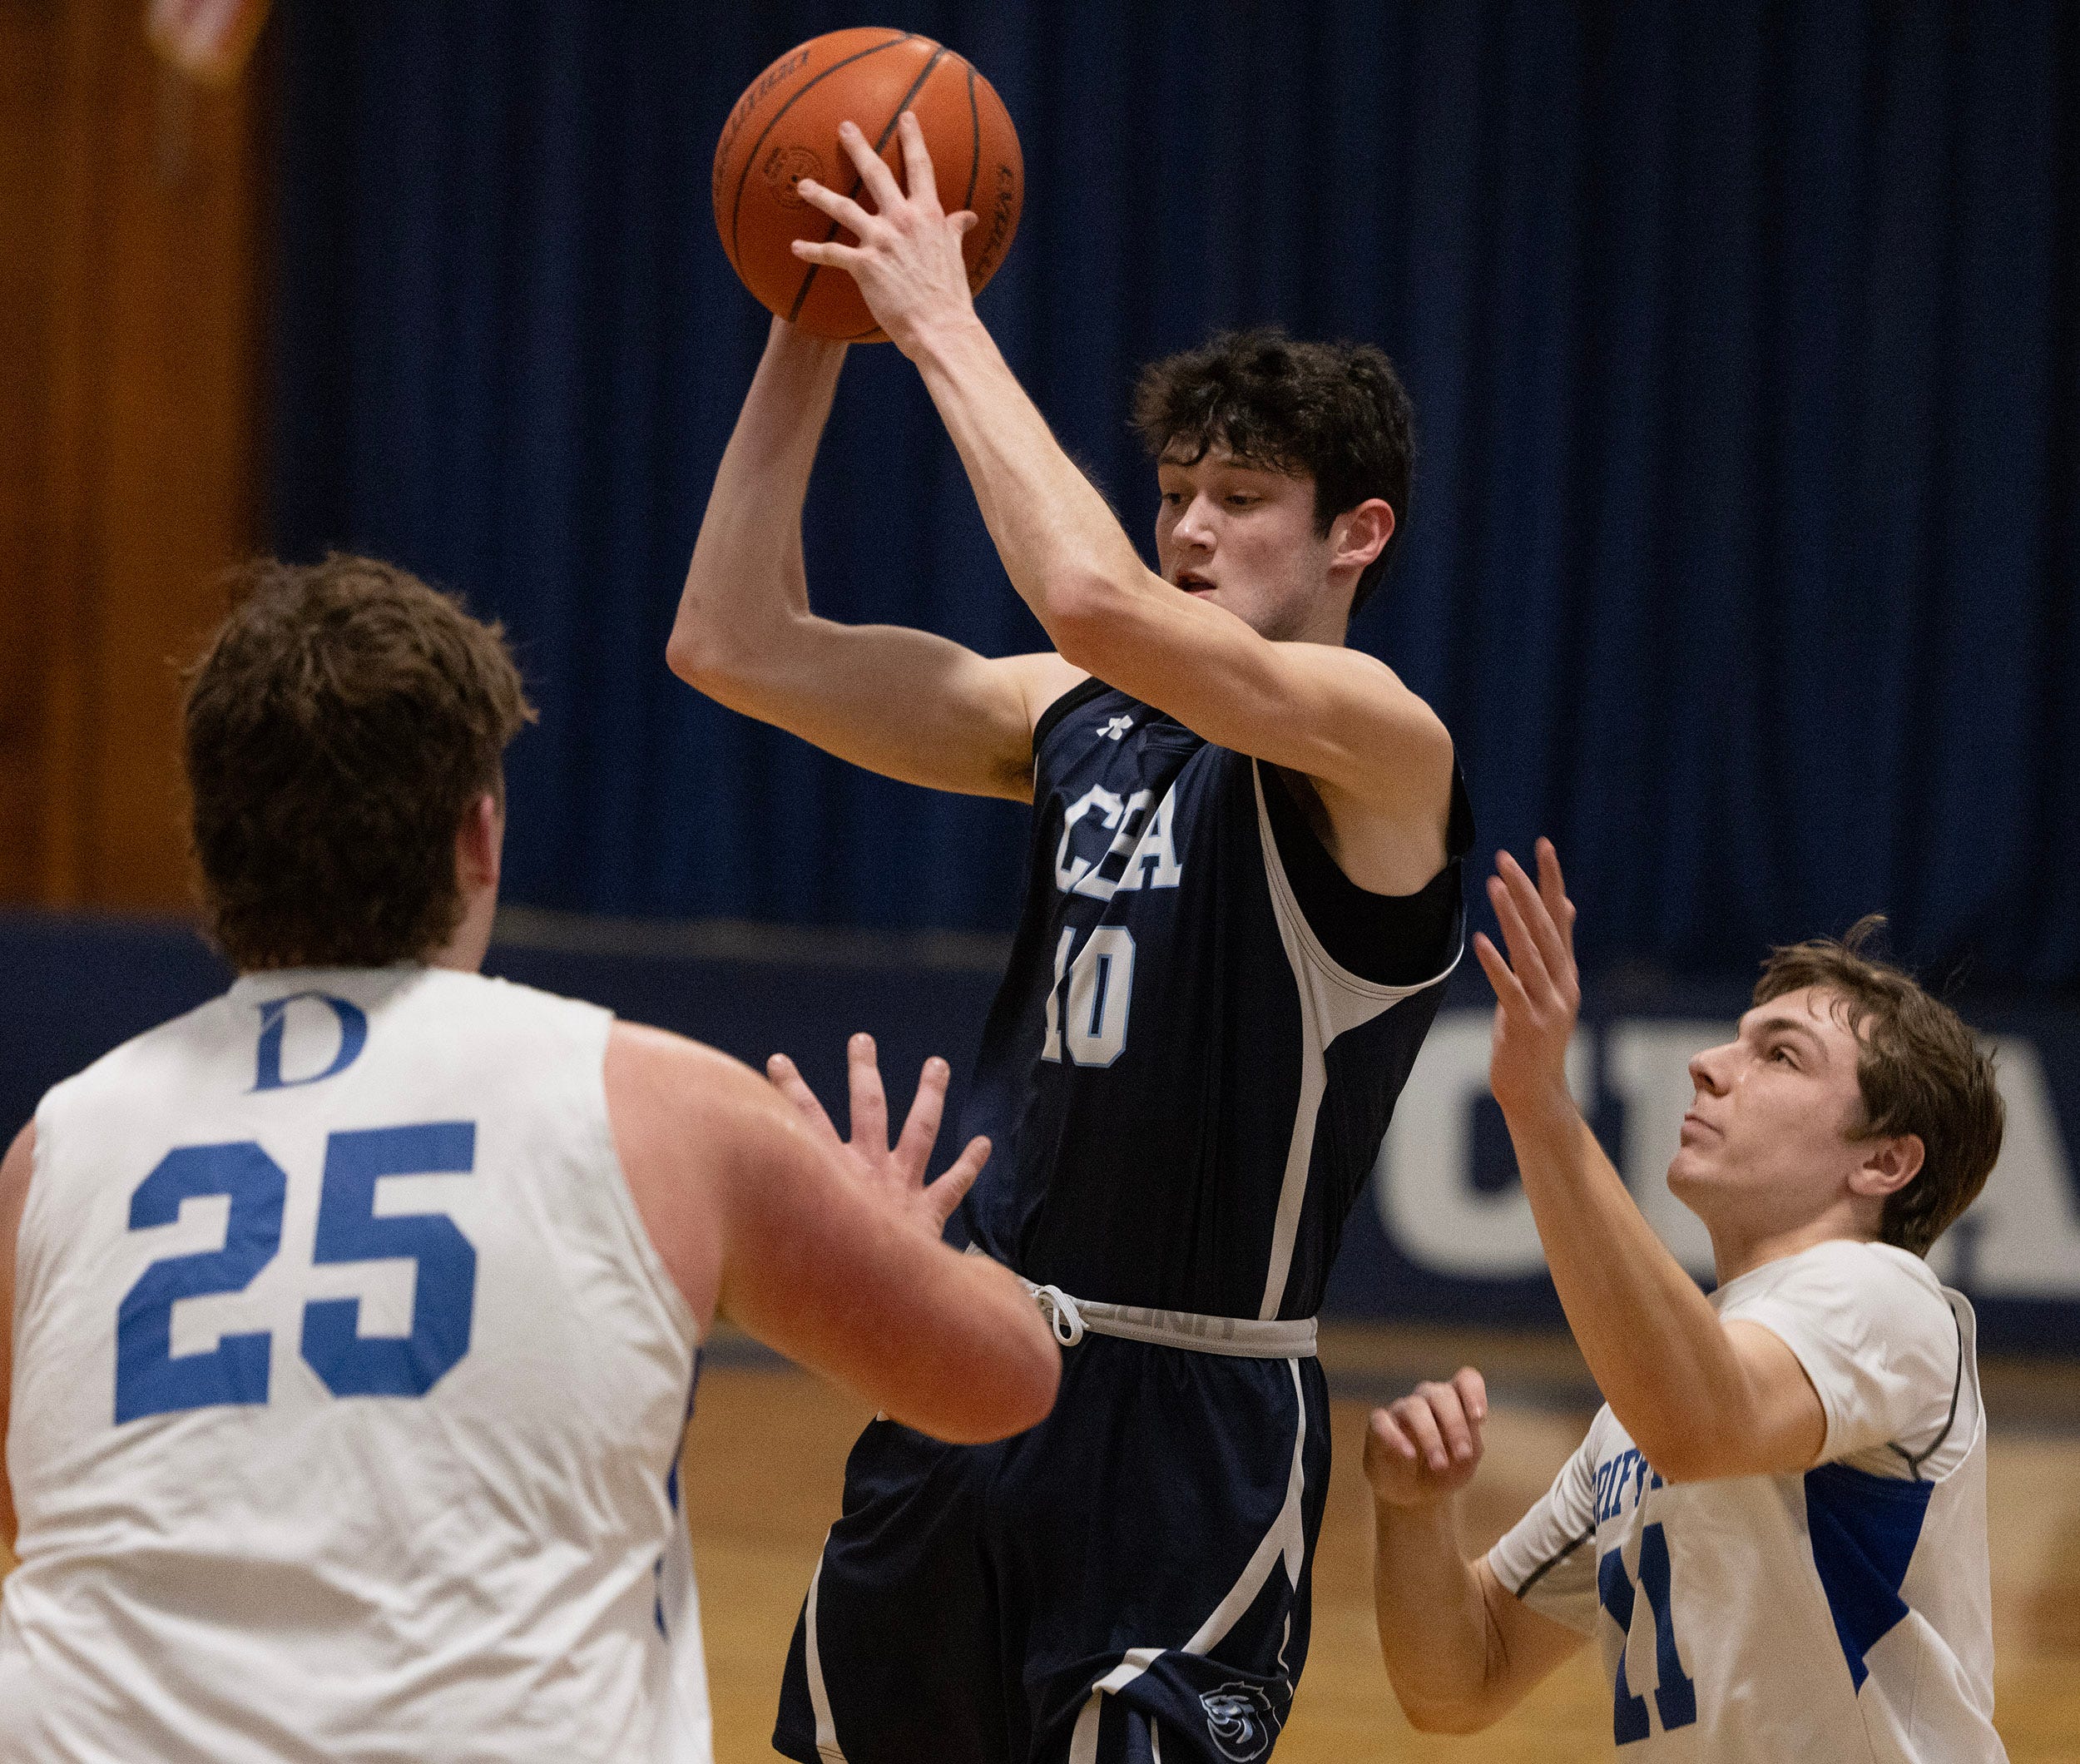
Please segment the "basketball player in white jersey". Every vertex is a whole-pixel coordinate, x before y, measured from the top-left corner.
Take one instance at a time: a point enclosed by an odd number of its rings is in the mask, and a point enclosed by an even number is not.
[[[1983,1429],[1968,1301],[1936,1281],[1922,1256],[1981,1189],[1998,1152],[2003,1118],[1991,1063],[1952,1010],[1858,947],[1879,922],[1773,953],[1734,1041],[1692,1059],[1695,1096],[1667,1180],[1711,1230],[1719,1284],[1706,1298],[1653,1234],[1569,1097],[1562,1063],[1580,1003],[1568,902],[1551,845],[1540,841],[1538,883],[1505,855],[1489,884],[1509,959],[1483,936],[1475,947],[1498,995],[1491,1076],[1568,1323],[1607,1402],[1544,1498],[1483,1558],[1462,1558],[1453,1503],[1479,1461],[1486,1393],[1470,1367],[1374,1414],[1365,1458],[1379,1519],[1374,1591],[1383,1654],[1403,1710],[1425,1731],[1473,1732],[1496,1720],[1586,1639],[1600,1643],[1612,1687],[1612,1732],[1621,1759],[1980,1764],[2005,1757],[1993,1727]]]
[[[196,845],[210,929],[241,974],[228,993],[131,1042],[49,1093],[0,1166],[0,1536],[21,1558],[0,1598],[0,1756],[12,1764],[319,1760],[706,1761],[710,1752],[696,1613],[676,1470],[700,1342],[719,1313],[920,1429],[972,1442],[1026,1429],[1051,1405],[1059,1354],[1029,1297],[1007,1271],[944,1248],[938,1229],[987,1152],[978,1142],[934,1185],[921,1184],[946,1080],[935,1062],[893,1152],[870,1043],[851,1048],[854,1141],[842,1146],[792,1068],[775,1063],[783,1092],[715,1051],[577,1002],[481,977],[500,875],[503,746],[531,713],[501,635],[400,570],[340,556],[308,568],[263,564],[196,670],[185,711]]]

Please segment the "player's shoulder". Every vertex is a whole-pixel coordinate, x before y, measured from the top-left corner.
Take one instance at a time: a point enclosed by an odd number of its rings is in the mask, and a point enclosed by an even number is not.
[[[1037,756],[1077,712],[1107,698],[1126,701],[1127,696],[1086,672],[1061,662],[1062,671],[1046,670],[1036,671],[1035,688],[1028,701],[1033,711],[1033,748]],[[1049,661],[1060,662],[1059,657],[1018,658],[1039,664]]]
[[[418,970],[400,998],[434,1013],[467,1013],[493,1024],[535,1020],[558,1021],[598,1029],[612,1020],[614,1014],[608,1006],[502,977],[471,971],[430,968]]]
[[[198,1039],[219,1035],[233,1018],[232,993],[225,992],[123,1040],[48,1089],[37,1105],[37,1117],[97,1098],[106,1092],[126,1093],[139,1075],[177,1049],[191,1044]]]
[[[1894,1245],[1859,1239],[1830,1239],[1766,1263],[1738,1277],[1716,1296],[1722,1317],[1735,1317],[1774,1302],[1802,1303],[1820,1307],[1855,1307],[1883,1316],[1948,1323],[1952,1313],[1949,1294],[1924,1259]]]
[[[653,1025],[616,1018],[607,1034],[605,1065],[607,1099],[618,1131],[626,1122],[639,1121],[685,1132],[726,1132],[732,1124],[750,1120],[764,1123],[778,1113],[770,1083],[742,1061],[711,1045]]]
[[[1014,681],[1024,701],[1035,750],[1042,744],[1043,726],[1050,730],[1060,721],[1057,708],[1068,696],[1094,686],[1092,676],[1050,649],[1001,658],[993,663]]]

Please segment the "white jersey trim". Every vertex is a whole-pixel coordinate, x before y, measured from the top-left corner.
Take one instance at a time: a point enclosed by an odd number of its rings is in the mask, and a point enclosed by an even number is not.
[[[1260,847],[1274,914],[1299,994],[1302,1043],[1300,1091],[1281,1185],[1259,1317],[1275,1319],[1288,1282],[1311,1164],[1316,1125],[1326,1086],[1325,1049],[1338,1036],[1374,1019],[1394,1005],[1448,979],[1463,956],[1463,939],[1443,972],[1414,985],[1393,986],[1367,980],[1334,961],[1305,919],[1283,864],[1265,795],[1262,761],[1251,761]]]
[[[816,1568],[813,1573],[806,1598],[804,1620],[805,1671],[815,1726],[815,1742],[820,1757],[828,1764],[847,1764],[837,1738],[826,1684],[821,1670],[817,1624],[818,1595],[824,1553],[820,1551]],[[829,1535],[827,1532],[825,1550],[828,1549]]]

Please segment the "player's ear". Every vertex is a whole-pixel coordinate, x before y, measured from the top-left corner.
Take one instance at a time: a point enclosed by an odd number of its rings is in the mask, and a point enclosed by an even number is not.
[[[475,797],[466,810],[457,833],[457,879],[466,886],[496,885],[500,877],[504,817],[502,802],[488,790]]]
[[[1864,1161],[1850,1177],[1850,1191],[1864,1197],[1884,1198],[1905,1187],[1922,1169],[1926,1151],[1920,1136],[1910,1133],[1869,1141],[1865,1143]]]
[[[1372,498],[1333,518],[1330,537],[1332,552],[1332,567],[1354,567],[1361,570],[1374,562],[1393,535],[1396,523],[1393,508],[1384,498]]]

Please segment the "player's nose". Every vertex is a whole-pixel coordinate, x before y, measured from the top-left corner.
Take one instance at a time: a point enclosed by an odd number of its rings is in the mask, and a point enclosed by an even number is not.
[[[1173,539],[1179,544],[1202,551],[1211,551],[1214,536],[1206,498],[1195,496],[1186,503],[1173,528]]]
[[[1724,1061],[1734,1044],[1729,1043],[1699,1051],[1688,1063],[1687,1070],[1695,1088],[1700,1093],[1722,1094],[1727,1088]]]

